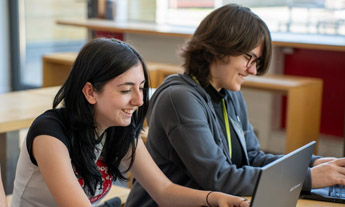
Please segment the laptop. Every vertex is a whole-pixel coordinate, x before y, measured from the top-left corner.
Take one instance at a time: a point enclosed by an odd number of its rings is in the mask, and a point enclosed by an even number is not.
[[[258,181],[257,181],[251,203],[250,207],[296,207],[297,202],[300,194],[307,171],[315,146],[316,142],[312,141],[296,150],[265,166],[261,169]]]
[[[345,205],[345,186],[341,185],[335,185],[337,186],[333,186],[319,189],[312,189],[311,192],[302,192],[301,198],[306,199],[331,202],[340,203],[344,203]]]

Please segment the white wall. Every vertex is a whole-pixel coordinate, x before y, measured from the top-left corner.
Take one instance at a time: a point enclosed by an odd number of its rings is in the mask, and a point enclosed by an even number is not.
[[[8,5],[7,0],[0,0],[0,93],[6,92],[10,90],[10,79],[9,70],[10,66],[9,43],[9,39],[8,30],[9,32],[8,24],[9,20],[8,15]]]

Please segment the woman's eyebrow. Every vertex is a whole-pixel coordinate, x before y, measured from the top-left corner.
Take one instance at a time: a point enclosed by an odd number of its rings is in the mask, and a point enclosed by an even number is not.
[[[124,82],[126,83],[122,83],[117,85],[118,87],[126,85],[135,85],[135,83],[133,82]]]
[[[133,82],[124,82],[126,83],[122,83],[117,85],[118,87],[126,85],[135,85],[135,83]],[[143,80],[140,84],[140,85],[145,83],[146,81],[147,80]]]

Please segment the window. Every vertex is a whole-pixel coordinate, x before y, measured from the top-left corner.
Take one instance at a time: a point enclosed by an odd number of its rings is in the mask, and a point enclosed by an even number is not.
[[[272,32],[285,32],[311,34],[345,35],[345,0],[278,0],[276,1],[266,0],[257,1],[249,0],[179,0],[161,0],[157,2],[157,9],[156,22],[176,25],[189,26],[197,26],[202,19],[210,12],[214,9],[222,5],[229,3],[237,3],[249,7],[265,21]]]
[[[160,0],[162,1],[157,1],[157,5],[156,20],[157,23],[177,25],[186,26],[194,26],[198,25],[201,20],[208,14],[213,10],[221,5],[222,1],[216,0]]]
[[[61,27],[55,23],[56,19],[70,18],[71,19],[84,19],[87,15],[87,8],[86,1],[78,0],[52,0],[48,1],[30,0],[17,0],[15,1],[10,1],[11,14],[11,32],[13,39],[11,44],[12,52],[12,63],[13,89],[16,90],[40,87],[42,83],[42,56],[48,53],[78,51],[86,41],[87,37],[87,30],[82,28],[68,27]]]

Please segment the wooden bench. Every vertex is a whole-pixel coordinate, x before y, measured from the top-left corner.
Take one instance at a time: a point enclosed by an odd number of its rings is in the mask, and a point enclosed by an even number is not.
[[[48,55],[46,55],[42,57],[43,70],[43,81],[42,86],[45,87],[62,85],[69,74],[72,66],[76,58],[77,54],[72,52],[67,52],[69,53],[56,53]],[[59,71],[58,73],[55,71]]]
[[[286,137],[285,152],[287,153],[296,149],[313,140],[318,141],[320,128],[322,93],[322,87],[323,83],[321,79],[296,76],[280,75],[266,75],[262,77],[256,76],[247,77],[242,87],[272,92],[287,95],[286,130]],[[43,75],[44,73],[43,85],[48,86],[61,84],[67,76],[64,76],[60,81],[56,78],[68,74],[73,62],[77,55],[77,53],[56,53],[43,56]],[[162,82],[166,76],[184,71],[180,66],[158,63],[151,63],[147,63],[151,79],[151,84],[153,88],[158,87]]]
[[[62,85],[66,79],[69,74],[75,60],[77,56],[77,53],[70,52],[66,53],[56,53],[44,55],[42,59],[43,63],[43,82],[42,86],[45,87]],[[161,84],[165,77],[171,74],[179,72],[183,72],[183,70],[175,65],[159,63],[154,63],[148,62],[147,64],[150,74],[151,88],[157,88]]]
[[[286,137],[285,152],[288,153],[306,144],[311,141],[318,141],[320,130],[321,113],[322,93],[322,89],[323,83],[321,79],[295,76],[281,75],[266,75],[262,77],[254,76],[247,77],[242,87],[261,90],[287,95],[286,114]],[[315,148],[315,153],[317,152],[317,148]]]
[[[170,75],[179,73],[183,73],[183,69],[179,66],[168,64],[153,62],[148,62],[146,63],[149,71],[150,76],[151,86],[152,88],[156,88],[163,82],[166,77]]]

